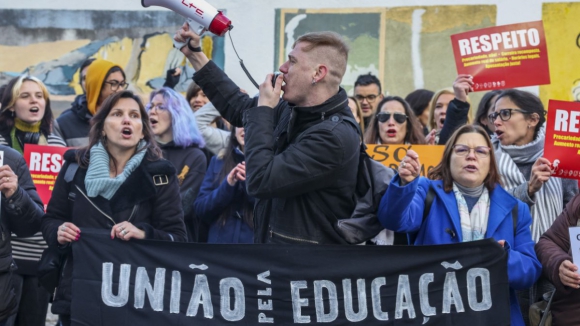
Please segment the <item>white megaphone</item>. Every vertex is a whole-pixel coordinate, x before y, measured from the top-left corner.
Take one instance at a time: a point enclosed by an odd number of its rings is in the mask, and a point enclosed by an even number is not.
[[[142,7],[157,6],[169,9],[185,17],[190,28],[194,32],[199,35],[206,29],[219,36],[223,36],[228,31],[232,29],[231,21],[221,12],[203,0],[141,0]],[[177,49],[180,49],[187,44],[185,43],[178,42],[174,40],[174,44]]]

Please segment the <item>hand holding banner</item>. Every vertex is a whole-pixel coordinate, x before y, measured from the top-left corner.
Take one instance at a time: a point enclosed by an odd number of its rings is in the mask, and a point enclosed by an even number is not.
[[[550,84],[547,48],[542,21],[531,22],[492,27],[456,34],[451,36],[452,45],[455,57],[458,74],[467,74],[473,76],[474,86],[474,91],[482,91],[535,85]]]

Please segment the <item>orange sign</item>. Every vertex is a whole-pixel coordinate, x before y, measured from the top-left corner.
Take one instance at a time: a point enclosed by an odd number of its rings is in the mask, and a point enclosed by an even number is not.
[[[426,176],[430,170],[439,164],[442,158],[444,150],[444,146],[440,145],[406,145],[401,144],[397,145],[367,145],[367,152],[371,158],[384,164],[385,166],[397,169],[403,158],[406,156],[407,150],[411,149],[418,153],[421,166],[421,176]]]

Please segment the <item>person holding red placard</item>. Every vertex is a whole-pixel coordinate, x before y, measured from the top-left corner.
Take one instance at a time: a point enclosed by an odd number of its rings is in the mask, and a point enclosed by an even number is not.
[[[543,157],[545,134],[545,111],[542,103],[538,97],[528,92],[512,89],[502,91],[495,103],[495,111],[489,115],[489,119],[494,125],[496,129],[493,141],[496,152],[496,157],[504,188],[511,194],[529,205],[533,221],[531,229],[533,238],[536,243],[542,234],[549,228],[568,202],[578,193],[578,186],[575,180],[562,179],[551,176],[551,162]],[[553,287],[541,279],[528,293],[524,292],[520,295],[520,303],[524,317],[527,317],[529,305],[541,299],[542,294]]]

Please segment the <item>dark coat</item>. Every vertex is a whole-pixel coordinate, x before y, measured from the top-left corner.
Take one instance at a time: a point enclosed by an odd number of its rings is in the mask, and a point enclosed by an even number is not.
[[[12,256],[11,239],[11,232],[20,237],[33,236],[40,228],[40,222],[44,213],[43,208],[44,206],[37,193],[33,183],[27,166],[22,156],[16,151],[4,145],[0,145],[0,150],[4,153],[3,161],[4,165],[8,165],[18,177],[19,188],[10,199],[6,199],[4,195],[1,195],[0,228],[0,321],[17,312],[16,311],[17,304],[11,280],[11,274],[16,269],[16,265],[13,260]]]
[[[227,181],[227,177],[222,179],[219,178],[224,164],[222,160],[214,156],[211,161],[199,193],[194,205],[196,217],[203,223],[210,225],[207,240],[208,243],[253,243],[253,229],[243,219],[244,214],[243,205],[246,202],[253,206],[255,200],[246,193],[245,182],[239,181],[235,186],[230,186]],[[236,151],[236,163],[240,163],[245,160],[241,152]],[[230,213],[223,222],[218,218],[228,209]]]
[[[129,221],[146,233],[146,239],[152,239],[174,241],[186,241],[186,234],[177,178],[173,167],[167,160],[149,161],[146,156],[140,164],[129,176],[110,200],[104,198],[100,196],[90,199],[99,209],[95,207],[87,200],[84,182],[88,170],[79,167],[72,182],[67,183],[64,176],[71,162],[75,161],[76,150],[71,150],[64,154],[66,161],[57,178],[51,199],[48,205],[46,213],[42,219],[42,233],[49,246],[58,247],[67,256],[55,295],[52,309],[53,313],[62,314],[70,314],[71,287],[73,259],[70,245],[60,246],[57,240],[58,227],[65,222],[70,222],[81,228],[98,228],[110,230],[114,224],[124,221]],[[82,234],[78,241],[82,241]]]
[[[63,112],[55,121],[53,127],[53,134],[63,139],[68,147],[82,147],[88,145],[88,139],[90,128],[90,120],[92,116],[88,110],[86,95],[78,95],[72,104],[71,108]]]
[[[188,235],[188,241],[198,242],[197,235],[199,227],[197,224],[193,210],[193,203],[196,199],[207,169],[207,159],[206,155],[201,149],[196,146],[192,146],[184,148],[176,146],[173,141],[166,144],[159,144],[165,159],[172,163],[177,171],[177,175],[180,188],[180,192],[184,214],[184,219]]]
[[[343,89],[320,105],[312,107],[297,107],[283,100],[273,109],[268,107],[257,107],[257,98],[251,98],[243,92],[211,61],[193,75],[195,82],[200,86],[222,116],[234,126],[245,126],[246,182],[248,193],[258,199],[254,213],[255,242],[330,244],[344,244],[348,243],[333,228],[338,219],[349,218],[355,206],[354,196],[360,149],[360,139],[355,127],[342,119],[346,116],[353,117],[348,105],[347,94]]]
[[[580,324],[580,314],[577,313],[580,308],[580,290],[565,286],[561,281],[559,275],[559,266],[566,260],[573,262],[570,245],[569,227],[577,226],[580,209],[580,195],[576,195],[566,206],[564,210],[556,219],[550,228],[542,235],[535,248],[538,258],[542,264],[543,268],[543,273],[555,287],[556,291],[553,299],[551,308],[552,314],[552,325],[556,326],[561,325],[576,325]],[[580,262],[574,262],[578,266]]]

